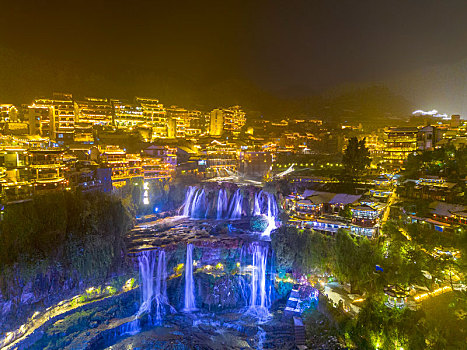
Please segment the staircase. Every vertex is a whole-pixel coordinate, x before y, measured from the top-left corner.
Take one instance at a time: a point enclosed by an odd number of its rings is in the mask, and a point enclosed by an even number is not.
[[[301,317],[294,316],[293,318],[294,324],[295,340],[296,346],[300,349],[306,349],[306,345],[305,328],[302,320]]]

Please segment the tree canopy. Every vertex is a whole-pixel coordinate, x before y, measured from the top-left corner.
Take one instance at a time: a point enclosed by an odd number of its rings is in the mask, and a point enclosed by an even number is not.
[[[349,140],[346,148],[344,152],[342,160],[344,169],[343,177],[347,179],[354,180],[363,175],[365,171],[371,164],[371,160],[369,150],[366,146],[366,139],[364,138],[359,141],[357,137],[353,137],[349,139]]]

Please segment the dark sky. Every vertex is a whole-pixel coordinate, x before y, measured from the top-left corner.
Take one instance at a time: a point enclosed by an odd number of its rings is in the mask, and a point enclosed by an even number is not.
[[[15,101],[59,89],[85,94],[130,96],[134,94],[156,95],[172,102],[209,104],[222,93],[234,103],[243,101],[234,91],[257,91],[274,96],[306,96],[348,84],[387,83],[395,92],[406,94],[420,108],[443,108],[449,112],[464,110],[465,79],[458,79],[459,72],[464,74],[467,55],[467,1],[392,0],[254,1],[138,1],[66,1],[27,1],[1,1],[0,42],[0,98]],[[438,70],[436,81],[426,79],[425,71]]]

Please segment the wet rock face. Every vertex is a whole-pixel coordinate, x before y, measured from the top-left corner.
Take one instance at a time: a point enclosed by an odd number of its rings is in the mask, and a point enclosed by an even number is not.
[[[215,311],[246,306],[244,304],[238,279],[236,276],[226,275],[216,278],[210,278],[213,277],[205,274],[199,274],[200,280],[199,286],[200,294],[198,299],[203,308],[205,308],[211,311]]]
[[[27,320],[34,312],[43,310],[48,307],[56,304],[61,301],[82,293],[87,288],[91,286],[96,286],[104,281],[94,281],[90,279],[86,281],[82,280],[76,271],[70,271],[54,266],[49,266],[43,271],[28,271],[29,274],[18,268],[11,269],[9,281],[2,281],[1,285],[0,300],[0,332],[5,332],[16,328]]]

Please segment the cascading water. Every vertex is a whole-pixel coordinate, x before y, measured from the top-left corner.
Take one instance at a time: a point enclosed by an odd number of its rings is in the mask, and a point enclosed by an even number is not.
[[[268,222],[268,226],[262,234],[262,236],[266,236],[269,237],[272,230],[276,229],[277,228],[275,220],[278,214],[278,210],[277,203],[273,194],[266,192],[265,191],[267,198],[267,210],[266,217]]]
[[[190,186],[187,191],[183,207],[183,215],[193,218],[202,219],[209,217],[212,213],[215,218],[219,220],[224,219],[241,219],[244,212],[244,199],[240,188],[237,189],[229,199],[227,191],[222,188],[218,190],[217,197],[217,202],[214,207],[212,202],[216,197],[211,195],[203,188],[198,188],[194,186]],[[268,224],[266,229],[261,235],[269,237],[272,230],[276,229],[276,220],[278,213],[278,207],[274,195],[270,193],[261,190],[254,194],[254,201],[253,208],[245,208],[246,212],[254,216],[263,215],[267,220]]]
[[[227,209],[228,205],[228,198],[227,193],[224,189],[220,189],[218,193],[217,204],[217,208],[216,217],[218,220],[223,218],[224,213]]]
[[[126,327],[124,333],[131,334],[137,334],[140,330],[140,317],[147,312],[149,324],[161,324],[164,311],[164,306],[168,306],[172,309],[169,304],[166,289],[166,259],[164,250],[149,250],[147,251],[142,251],[138,257],[141,297],[141,305],[134,318]],[[156,303],[156,312],[155,319],[153,319],[152,308],[153,299]],[[157,267],[156,274],[154,275],[156,263],[157,259]],[[154,276],[156,282],[154,285]]]
[[[184,307],[183,311],[190,312],[196,310],[195,299],[194,289],[193,266],[193,259],[192,254],[193,250],[193,246],[191,243],[187,245],[186,261],[185,268],[185,286]]]
[[[136,316],[138,317],[144,313],[147,312],[149,316],[149,319],[151,319],[151,309],[152,301],[154,293],[154,271],[156,259],[156,251],[149,250],[151,251],[143,251],[138,258],[140,277],[141,301],[141,305],[138,311]]]
[[[169,304],[167,296],[167,289],[166,280],[167,276],[166,267],[166,255],[164,250],[160,250],[158,256],[158,260],[156,276],[155,294],[154,296],[156,303],[156,323],[162,323],[162,317],[164,313],[164,306]]]
[[[241,194],[240,188],[238,188],[234,194],[230,202],[229,211],[229,218],[232,219],[240,219],[242,214],[243,198]]]
[[[268,310],[270,302],[270,290],[267,285],[267,259],[269,250],[267,245],[263,245],[257,242],[253,242],[250,247],[252,250],[252,274],[250,284],[250,301],[248,311],[249,313],[254,315],[263,321],[270,315]]]
[[[190,211],[193,201],[193,196],[194,196],[197,189],[195,186],[190,186],[186,192],[185,201],[183,205],[183,216],[190,216],[191,212],[191,209]]]
[[[254,200],[254,207],[253,214],[254,216],[261,215],[261,209],[262,195],[263,191],[262,190],[260,191],[255,193]]]

